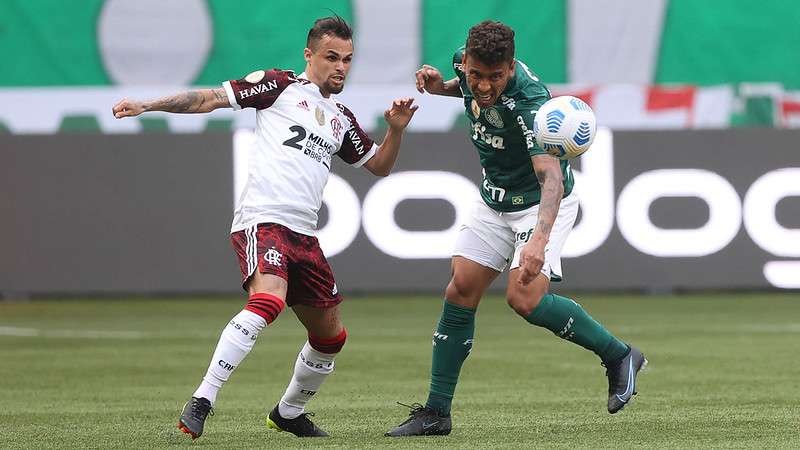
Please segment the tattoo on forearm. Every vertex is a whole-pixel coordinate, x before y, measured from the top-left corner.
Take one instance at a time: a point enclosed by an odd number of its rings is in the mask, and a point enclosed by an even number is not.
[[[225,89],[217,88],[212,91],[217,101],[224,102],[222,101],[227,101],[227,95],[224,90]]]
[[[549,236],[558,213],[562,194],[563,194],[563,186],[557,177],[548,176],[547,170],[537,170],[536,175],[540,184],[541,193],[536,230],[546,236]]]
[[[205,97],[200,93],[195,91],[191,91],[171,96],[162,98],[153,102],[148,108],[148,110],[162,111],[180,113],[189,113],[199,111],[202,106],[205,102]]]

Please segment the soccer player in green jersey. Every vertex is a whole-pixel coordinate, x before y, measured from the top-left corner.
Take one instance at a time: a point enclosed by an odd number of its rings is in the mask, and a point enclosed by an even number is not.
[[[434,336],[430,390],[426,405],[413,404],[409,418],[385,435],[390,436],[445,435],[451,432],[450,409],[461,367],[472,347],[476,309],[484,292],[501,272],[510,268],[506,298],[512,309],[530,324],[546,328],[558,336],[592,351],[601,358],[608,378],[608,411],[613,414],[623,408],[636,392],[636,374],[648,362],[638,349],[623,342],[609,332],[572,299],[549,292],[550,282],[562,280],[560,253],[577,217],[578,198],[570,165],[542,150],[534,141],[533,124],[535,113],[550,97],[549,91],[524,63],[514,58],[514,31],[502,23],[486,21],[471,27],[465,47],[456,52],[452,63],[457,77],[445,81],[437,68],[425,65],[416,72],[417,89],[421,92],[462,98],[470,121],[472,142],[478,152],[484,175],[481,188],[482,200],[460,231],[452,258],[452,277],[446,289],[443,310]]]

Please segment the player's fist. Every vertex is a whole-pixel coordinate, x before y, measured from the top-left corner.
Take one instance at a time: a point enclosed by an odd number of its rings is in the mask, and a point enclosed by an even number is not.
[[[408,124],[416,111],[420,107],[417,105],[413,105],[414,99],[412,98],[405,97],[393,101],[391,107],[384,112],[384,117],[388,125],[395,130],[403,130]]]
[[[430,93],[438,93],[444,91],[444,81],[441,72],[437,69],[428,65],[424,65],[415,72],[416,82],[416,87],[419,92],[423,93],[426,91]]]
[[[518,281],[520,285],[525,286],[532,282],[539,273],[544,263],[544,244],[536,241],[530,241],[524,245],[520,253],[520,275]]]
[[[112,112],[117,119],[125,117],[131,117],[136,116],[144,112],[145,110],[143,103],[134,101],[124,98],[112,107]]]

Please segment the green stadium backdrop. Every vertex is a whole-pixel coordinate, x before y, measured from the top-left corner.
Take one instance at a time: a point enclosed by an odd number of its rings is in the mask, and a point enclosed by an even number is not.
[[[655,0],[647,2],[575,0],[509,1],[400,0],[391,2],[333,0],[297,2],[277,8],[274,3],[227,0],[158,1],[86,0],[79,6],[56,0],[0,1],[0,48],[6,60],[0,78],[0,296],[34,294],[236,292],[239,277],[227,236],[238,174],[237,152],[252,142],[253,112],[218,111],[204,116],[155,114],[118,121],[108,111],[119,97],[156,97],[194,86],[211,86],[267,66],[302,70],[301,51],[312,19],[334,11],[355,24],[357,56],[343,97],[374,136],[381,136],[381,113],[393,97],[414,94],[421,107],[410,128],[395,175],[380,180],[336,164],[321,219],[321,239],[344,291],[440,291],[448,276],[448,247],[475,190],[480,171],[464,130],[463,107],[457,100],[417,95],[411,82],[413,70],[424,61],[452,75],[449,60],[471,24],[487,18],[507,21],[517,32],[518,54],[559,94],[579,95],[592,105],[602,129],[595,147],[577,163],[583,199],[581,217],[565,252],[566,287],[574,289],[800,289],[800,157],[797,150],[800,122],[800,26],[800,3],[775,0]]]

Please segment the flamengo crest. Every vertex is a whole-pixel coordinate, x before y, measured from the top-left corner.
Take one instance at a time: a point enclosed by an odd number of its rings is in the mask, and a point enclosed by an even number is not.
[[[267,262],[269,265],[281,267],[281,262],[282,254],[275,249],[276,248],[271,248],[265,253],[264,258]]]

